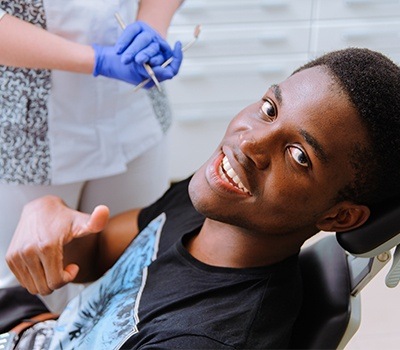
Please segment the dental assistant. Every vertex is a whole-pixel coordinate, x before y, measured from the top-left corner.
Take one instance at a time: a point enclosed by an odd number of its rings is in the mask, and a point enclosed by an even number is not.
[[[134,85],[141,81],[140,69],[124,66],[115,60],[113,46],[123,32],[114,16],[117,11],[127,24],[140,20],[139,29],[143,35],[165,38],[172,18],[182,0],[121,0],[117,1],[95,0],[24,0],[0,0],[0,246],[0,289],[18,285],[16,280],[6,265],[4,257],[24,205],[33,199],[48,194],[59,195],[70,207],[90,212],[98,202],[107,204],[113,214],[131,207],[140,207],[151,203],[163,193],[168,185],[166,134],[171,123],[171,114],[166,94],[154,88],[133,93]],[[62,309],[68,299],[76,293],[77,285],[69,290],[63,289],[43,299],[52,312]],[[171,78],[178,72],[180,61],[180,46],[172,51],[175,59],[165,79]],[[159,59],[163,55],[155,52]]]

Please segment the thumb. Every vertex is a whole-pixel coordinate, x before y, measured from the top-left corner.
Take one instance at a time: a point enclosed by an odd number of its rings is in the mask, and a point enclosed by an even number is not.
[[[83,237],[90,234],[97,233],[103,230],[107,224],[109,219],[110,214],[108,206],[103,205],[99,205],[93,210],[92,214],[78,213],[73,222],[72,231],[75,238],[79,237]]]
[[[180,41],[177,41],[175,44],[173,53],[174,59],[170,65],[175,75],[178,73],[183,59],[182,45]]]
[[[86,224],[86,229],[84,230],[88,233],[95,233],[99,232],[103,230],[107,224],[110,216],[110,212],[108,207],[104,205],[100,205],[96,207],[95,207]]]

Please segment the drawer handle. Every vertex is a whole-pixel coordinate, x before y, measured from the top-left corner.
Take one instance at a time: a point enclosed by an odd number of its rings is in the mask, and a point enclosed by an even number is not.
[[[372,4],[380,4],[378,5],[387,4],[398,4],[398,0],[346,0],[345,2],[350,5],[362,5],[367,4],[365,5]]]
[[[282,8],[288,7],[288,1],[286,0],[261,0],[261,6],[266,10]]]
[[[344,39],[349,41],[352,40],[358,40],[365,39],[371,36],[371,32],[368,30],[355,30],[351,31],[347,31],[343,33],[343,37]]]
[[[202,78],[206,75],[204,70],[200,68],[192,68],[185,71],[185,70],[182,71],[179,76],[183,79],[197,79]]]
[[[219,66],[205,67],[192,67],[188,70],[183,69],[179,76],[181,80],[186,79],[200,79],[205,78],[210,79],[210,77],[218,75],[228,75],[237,74],[238,69],[242,66],[241,74],[264,74],[268,75],[277,74],[284,74],[286,71],[284,66],[275,64],[265,65],[249,64],[247,65],[243,64],[239,65],[226,66],[222,70],[217,67]],[[242,69],[245,67],[247,69]]]
[[[263,74],[269,75],[272,74],[281,74],[285,73],[285,71],[284,67],[280,66],[267,65],[260,68],[260,72]]]
[[[284,33],[280,32],[275,32],[277,33],[263,33],[263,34],[259,36],[259,40],[265,44],[273,44],[281,42],[287,41],[288,36]]]
[[[197,14],[200,12],[205,12],[207,11],[207,7],[206,6],[201,4],[191,3],[187,2],[191,5],[184,5],[181,10],[181,12],[189,15],[193,14]]]

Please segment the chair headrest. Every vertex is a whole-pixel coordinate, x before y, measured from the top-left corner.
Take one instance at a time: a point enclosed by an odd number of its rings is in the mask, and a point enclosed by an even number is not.
[[[400,198],[394,198],[381,205],[371,209],[371,213],[370,217],[364,225],[356,229],[345,232],[336,233],[336,237],[338,242],[345,250],[354,255],[364,257],[373,257],[391,249],[400,244]]]

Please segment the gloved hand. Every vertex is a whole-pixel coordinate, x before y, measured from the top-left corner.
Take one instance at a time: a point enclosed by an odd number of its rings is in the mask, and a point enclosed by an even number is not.
[[[126,64],[134,61],[139,64],[148,63],[153,66],[160,65],[172,55],[172,51],[169,45],[161,36],[158,32],[142,21],[136,21],[126,27],[120,37],[119,37],[115,46],[118,54],[121,54],[121,61]],[[169,57],[164,56],[169,53]]]
[[[95,51],[95,63],[93,71],[93,75],[96,76],[100,75],[124,81],[136,85],[149,78],[150,78],[142,63],[133,62],[125,64],[121,62],[121,55],[117,54],[116,50],[114,46],[102,46],[94,44],[93,47]],[[173,57],[171,64],[164,68],[161,65],[151,66],[159,82],[173,78],[178,73],[183,57],[182,53],[181,42],[176,42],[174,49],[168,57]],[[144,86],[147,89],[155,85],[151,79],[150,82]],[[163,59],[161,63],[165,62]]]
[[[156,65],[152,66],[151,62],[152,60],[149,61],[155,75],[159,82],[166,80],[171,79],[176,76],[179,71],[182,62],[183,56],[182,49],[182,45],[179,41],[175,43],[174,50],[169,52],[171,52],[171,55],[167,55],[168,58],[172,57],[173,59],[171,63],[167,67],[162,67],[162,65]],[[150,78],[150,82],[143,87],[147,88],[151,87],[155,84]],[[169,50],[170,50],[169,45],[168,46]],[[164,59],[163,61],[162,63],[164,63]]]
[[[93,46],[95,53],[95,63],[93,71],[93,76],[97,76],[99,75],[120,80],[136,85],[145,79],[149,77],[147,73],[142,65],[134,64],[125,64],[121,62],[121,56],[117,54],[116,50],[114,46],[102,46],[95,44],[91,45]]]
[[[160,36],[160,34],[145,23],[140,21],[137,21],[127,26],[123,32],[114,47],[105,47],[98,45],[93,45],[95,52],[95,64],[93,72],[94,76],[101,75],[125,81],[136,85],[150,77],[143,66],[144,63],[150,64],[159,82],[172,78],[178,73],[183,57],[181,47],[181,43],[177,42],[172,50],[168,43]],[[161,67],[162,63],[171,57],[173,57],[171,64],[166,67]],[[151,88],[155,83],[151,80],[144,88]]]
[[[145,63],[149,64],[153,69],[159,81],[173,78],[178,72],[183,58],[182,54],[181,43],[177,42],[172,50],[170,46],[161,36],[158,32],[142,21],[137,21],[127,26],[119,38],[115,46],[118,54],[121,54],[121,59],[124,64],[135,63],[141,66]],[[173,60],[168,67],[161,67],[162,64],[172,56]],[[145,86],[148,87],[155,84],[152,83]]]

